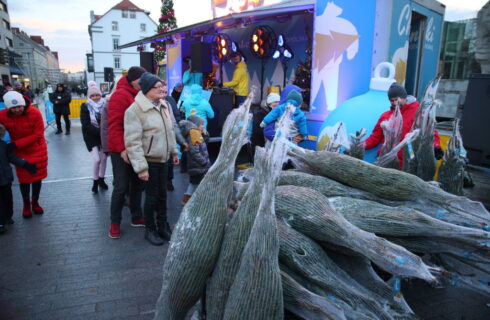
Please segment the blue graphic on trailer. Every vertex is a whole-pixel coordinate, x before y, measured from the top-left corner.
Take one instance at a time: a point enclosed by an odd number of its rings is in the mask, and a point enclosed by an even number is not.
[[[310,113],[319,115],[323,119],[340,104],[351,97],[362,93],[368,90],[371,71],[374,26],[376,1],[372,0],[364,1],[357,1],[339,0],[335,1],[317,0],[316,5],[313,64],[311,93],[312,101],[312,109]],[[317,104],[325,101],[325,104]]]
[[[434,78],[437,73],[442,32],[443,22],[443,16],[440,14],[426,8],[414,2],[412,5],[413,11],[421,14],[427,17],[426,22],[425,40],[423,48],[421,68],[419,78],[419,91],[418,98],[421,98],[426,87],[430,81]]]
[[[390,40],[388,60],[395,66],[395,81],[403,85],[405,83],[407,68],[408,49],[409,43],[408,41],[410,33],[412,12],[411,1],[409,0],[397,0],[392,2],[393,6],[392,15],[392,19],[390,35]]]

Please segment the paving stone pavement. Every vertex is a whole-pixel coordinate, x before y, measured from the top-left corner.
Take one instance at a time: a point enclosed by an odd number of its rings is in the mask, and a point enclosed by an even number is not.
[[[14,186],[15,224],[9,228],[7,234],[0,236],[0,319],[152,319],[154,308],[161,286],[161,275],[167,244],[161,247],[150,246],[143,238],[144,228],[131,228],[129,211],[125,207],[122,225],[122,237],[116,240],[110,239],[107,235],[109,224],[109,210],[112,178],[108,178],[109,190],[93,195],[91,191],[91,158],[83,143],[79,122],[74,120],[71,136],[55,135],[51,128],[46,131],[49,153],[49,175],[43,184],[41,202],[46,213],[42,216],[35,216],[29,220],[23,220],[20,213],[22,208],[21,198],[18,186]],[[490,319],[490,308],[486,307],[487,299],[463,289],[434,289],[418,280],[403,284],[404,294],[412,308],[424,319],[473,320]],[[176,222],[181,211],[180,201],[188,179],[179,173],[178,167],[175,171],[175,191],[168,193],[169,220],[172,227]],[[107,170],[108,176],[112,173],[110,165]]]

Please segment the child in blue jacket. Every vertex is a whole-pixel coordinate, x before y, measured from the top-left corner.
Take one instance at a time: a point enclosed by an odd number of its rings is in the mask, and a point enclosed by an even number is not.
[[[207,130],[207,119],[211,119],[214,118],[214,112],[211,106],[207,100],[202,97],[202,87],[196,84],[191,86],[191,96],[184,101],[182,108],[185,113],[186,120],[189,116],[194,115],[200,116],[204,121],[204,129]]]
[[[6,231],[6,225],[14,223],[12,219],[13,213],[13,200],[11,187],[13,179],[13,172],[10,163],[20,167],[26,168],[30,173],[34,173],[38,170],[35,165],[17,156],[13,153],[13,143],[8,144],[2,140],[6,131],[4,126],[0,124],[0,235]]]
[[[295,90],[292,90],[287,97],[286,102],[276,107],[270,112],[265,116],[260,125],[260,127],[264,128],[276,121],[283,115],[285,111],[288,104],[292,104],[295,108],[292,118],[294,122],[295,126],[290,135],[294,137],[299,134],[305,139],[307,138],[307,124],[306,117],[300,108],[303,101],[301,94]]]

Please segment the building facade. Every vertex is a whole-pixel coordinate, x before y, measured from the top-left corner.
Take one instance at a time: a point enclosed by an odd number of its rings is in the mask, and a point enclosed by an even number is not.
[[[11,52],[13,55],[13,36],[11,30],[10,21],[7,2],[6,0],[0,0],[0,17],[1,21],[0,28],[0,74],[2,83],[11,82],[10,59]],[[20,70],[13,70],[19,73],[23,72]]]
[[[442,79],[468,79],[471,73],[480,73],[481,71],[479,63],[475,60],[476,37],[477,39],[476,26],[476,19],[469,19],[452,22],[444,22],[444,27],[440,61],[440,71],[443,75]]]
[[[141,9],[128,0],[124,0],[119,3],[101,16],[96,15],[91,10],[91,23],[88,28],[92,46],[92,52],[87,55],[87,80],[93,80],[100,86],[104,88],[108,86],[104,79],[104,68],[113,68],[115,79],[122,75],[122,71],[130,68],[131,66],[140,65],[140,58],[139,51],[135,48],[119,49],[119,45],[127,43],[147,37],[155,33],[158,25],[149,17],[149,12]]]
[[[13,59],[13,62],[23,73],[18,75],[11,74],[15,79],[25,83],[23,85],[30,85],[34,89],[45,89],[49,84],[54,85],[60,81],[60,71],[57,53],[50,51],[49,47],[45,46],[42,37],[38,36],[30,36],[24,32],[17,28],[12,28],[13,40],[13,46],[16,54]]]

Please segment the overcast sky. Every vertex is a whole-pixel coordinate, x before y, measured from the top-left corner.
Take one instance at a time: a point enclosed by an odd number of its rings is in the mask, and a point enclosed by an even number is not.
[[[94,10],[95,14],[101,15],[117,4],[121,0],[71,0],[67,1],[55,0],[26,0],[16,1],[8,0],[10,20],[13,27],[18,27],[30,35],[39,35],[43,37],[47,46],[53,51],[59,51],[60,67],[66,71],[82,71],[84,67],[85,54],[91,50],[88,28],[90,21],[90,10]],[[178,25],[180,27],[211,18],[210,0],[174,0],[174,8],[176,12]],[[438,0],[446,6],[445,20],[453,21],[475,17],[478,11],[488,0]],[[143,9],[151,12],[150,16],[157,23],[160,16],[161,0],[131,0],[134,4]]]

